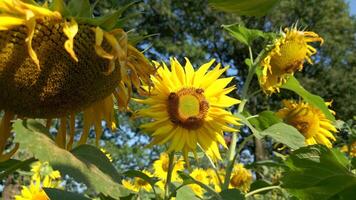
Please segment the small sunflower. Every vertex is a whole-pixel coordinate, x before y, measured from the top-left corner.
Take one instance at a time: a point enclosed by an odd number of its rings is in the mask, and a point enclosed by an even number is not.
[[[221,68],[219,63],[212,71],[207,72],[214,60],[202,65],[196,72],[187,58],[184,69],[176,59],[170,59],[171,70],[164,64],[155,63],[158,69],[157,76],[151,76],[152,84],[155,86],[151,89],[149,98],[142,100],[137,100],[138,102],[149,105],[149,108],[142,109],[138,113],[139,115],[153,118],[155,120],[141,126],[147,132],[152,132],[153,140],[151,144],[164,144],[170,142],[168,152],[182,150],[186,161],[188,161],[187,156],[190,151],[194,152],[198,143],[205,151],[210,150],[216,158],[221,159],[218,146],[220,144],[226,147],[225,141],[223,137],[223,131],[235,132],[237,130],[229,126],[230,124],[235,125],[239,125],[237,117],[233,116],[231,112],[224,109],[239,103],[240,101],[226,95],[234,90],[234,86],[225,88],[231,81],[234,77],[218,79],[228,68]]]
[[[327,119],[323,112],[318,109],[307,103],[301,102],[296,102],[289,100],[283,100],[284,107],[277,112],[277,116],[283,119],[286,123],[291,125],[295,127],[305,138],[305,143],[308,145],[318,144],[322,144],[330,148],[333,146],[331,142],[336,140],[333,133],[337,132],[336,128],[329,119]]]
[[[224,173],[221,169],[217,174],[214,169],[209,168],[209,169],[206,170],[208,181],[209,179],[209,184],[213,187],[216,192],[221,192],[221,184],[224,180]]]
[[[41,187],[40,182],[34,182],[36,183],[31,182],[31,183],[28,187],[24,186],[23,187],[21,191],[21,194],[15,196],[15,200],[50,200],[50,199],[45,192]]]
[[[167,179],[167,175],[169,166],[169,156],[167,153],[163,153],[159,156],[161,157],[153,163],[154,175],[164,181]],[[179,176],[177,172],[180,171],[184,170],[184,161],[180,159],[179,160],[175,159],[174,158],[173,164],[174,162],[174,166],[172,172],[171,178],[172,182],[175,182],[180,180]]]
[[[206,171],[205,170],[200,168],[195,168],[190,174],[191,177],[196,180],[204,184],[208,185],[209,183],[208,175]],[[196,184],[191,184],[189,185],[195,194],[196,195],[202,198],[204,194],[204,189],[200,186]]]
[[[83,131],[79,144],[85,143],[89,134],[89,130],[94,124],[97,142],[102,133],[101,126],[101,120],[106,120],[108,128],[114,128],[114,106],[115,100],[119,107],[125,109],[129,100],[133,85],[140,91],[141,83],[150,84],[149,76],[154,73],[154,68],[141,53],[129,43],[129,36],[121,27],[122,22],[120,18],[123,9],[98,17],[94,17],[93,8],[83,10],[86,4],[90,8],[89,0],[80,1],[70,0],[68,4],[61,0],[46,2],[42,5],[33,1],[11,0],[0,0],[0,91],[0,111],[6,111],[0,123],[0,154],[4,151],[7,140],[11,135],[11,120],[15,118],[38,118],[47,119],[47,126],[51,126],[52,119],[60,119],[60,127],[55,140],[60,147],[70,149],[72,148],[75,131],[75,121],[76,113],[83,112]],[[11,157],[16,150],[18,145],[10,152],[0,156],[0,160],[5,160]],[[70,137],[66,138],[67,132]]]
[[[49,164],[48,162],[43,162],[37,161],[31,165],[31,171],[33,174],[31,179],[37,182],[43,182],[43,185],[52,187],[56,187],[59,185],[61,176],[59,171],[57,170],[53,170],[53,169]]]
[[[230,181],[229,188],[235,188],[239,189],[244,192],[248,192],[249,189],[253,179],[252,180],[252,175],[250,171],[246,169],[245,169],[243,165],[239,163],[240,164],[235,164],[233,169],[232,172]]]
[[[353,142],[350,146],[350,150],[348,146],[349,145],[346,145],[342,146],[340,150],[343,152],[349,152],[351,157],[356,157],[356,142]]]
[[[305,31],[298,30],[296,25],[290,28],[286,28],[279,38],[275,40],[272,50],[268,54],[261,62],[261,70],[262,72],[259,78],[260,85],[265,93],[270,95],[271,94],[279,91],[279,87],[286,82],[287,79],[297,71],[301,71],[303,68],[303,64],[306,59],[308,63],[312,64],[311,56],[315,54],[317,50],[307,43],[314,42],[318,42],[323,43],[323,39],[317,34],[313,32]]]
[[[151,192],[152,188],[150,184],[144,180],[138,177],[136,177],[132,180],[122,180],[122,185],[126,188],[130,190],[135,192],[139,192],[140,190],[144,190],[149,192],[150,190]],[[154,177],[153,176],[149,171],[145,170],[141,171],[148,176],[150,177]]]

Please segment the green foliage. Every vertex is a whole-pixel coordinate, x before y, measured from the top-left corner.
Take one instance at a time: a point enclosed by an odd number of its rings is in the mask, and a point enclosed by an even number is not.
[[[249,29],[241,25],[237,24],[235,25],[222,25],[222,27],[226,30],[235,38],[242,43],[248,46],[252,46],[252,42],[256,39],[260,37],[266,38],[266,34],[263,31],[255,29]]]
[[[30,169],[29,168],[29,165],[35,161],[37,160],[33,158],[29,158],[29,159],[23,161],[12,159],[0,163],[0,180],[5,178],[9,175],[17,170],[21,169],[26,170]]]
[[[309,92],[302,87],[297,79],[293,76],[291,76],[285,84],[283,84],[282,88],[290,90],[296,93],[300,96],[308,103],[320,109],[325,115],[329,120],[335,121],[335,117],[332,115],[324,101],[320,96],[314,95]]]
[[[226,12],[231,12],[239,15],[256,16],[262,16],[266,14],[278,1],[279,0],[209,0],[210,5],[215,8]]]
[[[128,195],[128,191],[122,187],[119,183],[116,182],[114,178],[117,174],[106,174],[110,171],[105,170],[105,173],[99,169],[109,169],[106,163],[98,162],[106,157],[103,153],[96,152],[95,157],[92,156],[86,157],[86,154],[83,154],[79,147],[77,148],[78,156],[58,147],[51,138],[39,131],[41,129],[46,129],[42,125],[34,120],[18,120],[13,124],[13,129],[16,133],[15,141],[19,143],[21,149],[28,151],[41,161],[48,161],[54,168],[59,170],[63,174],[67,174],[79,181],[81,181],[98,192],[117,198]],[[94,163],[99,165],[100,167],[94,165]],[[85,145],[84,148],[89,149]],[[97,158],[100,160],[92,160]]]
[[[249,118],[249,122],[254,125],[254,127],[260,131],[264,130],[273,125],[277,123],[282,122],[282,120],[276,116],[274,112],[270,111],[264,111],[260,113],[259,113],[257,117],[253,117]]]
[[[90,200],[90,198],[85,197],[76,193],[73,193],[58,189],[52,188],[44,188],[45,191],[48,196],[51,200],[64,200],[62,199],[69,200]]]
[[[187,185],[184,186],[177,190],[176,196],[176,200],[199,200],[199,198],[195,196],[195,195],[191,188]]]
[[[150,184],[153,189],[155,184],[155,183],[159,181],[159,179],[152,177],[150,177],[144,173],[140,171],[136,170],[129,170],[124,173],[125,176],[130,177],[132,178],[137,177],[142,179]]]
[[[283,143],[292,149],[297,149],[301,147],[305,146],[305,139],[303,135],[295,128],[294,127],[289,125],[282,122],[275,124],[266,129],[259,133],[263,136],[268,136],[272,138],[277,142]]]
[[[229,190],[224,190],[219,193],[223,200],[244,200],[245,198],[243,194],[239,190],[235,189],[227,189]]]
[[[301,199],[309,200],[318,199],[353,199],[356,194],[356,175],[349,170],[349,162],[345,156],[341,152],[336,149],[328,149],[327,147],[320,145],[311,146],[302,148],[293,152],[286,162],[289,168],[285,173],[282,179],[283,183],[283,187],[296,196]]]

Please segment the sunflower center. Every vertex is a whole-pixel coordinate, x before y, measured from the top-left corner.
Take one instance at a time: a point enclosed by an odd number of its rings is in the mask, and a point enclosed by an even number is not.
[[[307,56],[307,45],[305,41],[301,38],[293,38],[293,40],[286,41],[285,43],[281,45],[280,50],[280,55],[277,54],[271,58],[271,65],[276,67],[285,73],[292,73],[299,69],[299,67],[303,64],[304,60]]]
[[[315,118],[315,114],[310,109],[306,108],[300,108],[302,109],[298,109],[292,112],[291,113],[289,117],[288,116],[286,122],[296,128],[299,132],[303,134],[305,138],[308,138],[313,137],[315,130],[317,130],[318,123],[318,119]]]
[[[242,186],[244,182],[244,180],[238,175],[234,175],[231,179],[231,180],[230,182],[233,187],[237,187],[237,188]]]
[[[137,178],[137,183],[136,181],[137,185],[142,186],[144,186],[148,184],[146,181],[140,178]]]
[[[170,93],[168,100],[168,111],[171,121],[176,124],[188,129],[196,129],[202,126],[203,122],[208,110],[209,105],[204,95],[204,90],[200,88],[196,89],[197,88],[184,88],[176,92]]]

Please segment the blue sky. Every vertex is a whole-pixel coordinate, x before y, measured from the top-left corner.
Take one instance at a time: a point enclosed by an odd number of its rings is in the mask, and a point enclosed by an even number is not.
[[[347,0],[347,2],[349,2],[350,7],[350,11],[352,15],[356,15],[356,0]]]

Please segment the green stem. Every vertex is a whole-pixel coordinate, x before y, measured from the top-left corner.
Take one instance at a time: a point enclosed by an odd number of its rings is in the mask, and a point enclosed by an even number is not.
[[[267,186],[269,187],[264,187],[250,192],[246,194],[245,193],[245,198],[246,198],[250,196],[252,196],[258,193],[268,190],[277,189],[281,189],[281,187],[279,186]]]
[[[169,163],[167,175],[165,187],[165,199],[168,200],[169,200],[170,197],[169,186],[171,182],[172,173],[174,165],[173,160],[174,162],[174,156],[175,152],[173,150],[169,155]]]

